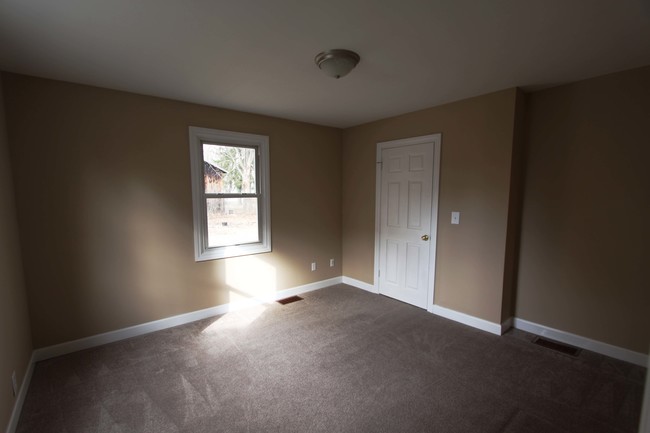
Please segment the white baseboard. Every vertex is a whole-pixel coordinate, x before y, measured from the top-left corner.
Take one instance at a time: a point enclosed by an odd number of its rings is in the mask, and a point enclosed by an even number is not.
[[[265,303],[273,302],[280,299],[328,287],[342,282],[341,276],[316,282],[272,293],[264,297],[253,298],[238,302],[226,304],[162,319],[113,331],[87,337],[35,350],[33,358],[35,362],[98,346],[133,337],[181,325],[238,310]]]
[[[344,283],[372,293],[378,293],[373,285],[351,278],[343,276],[320,281],[276,292],[262,298],[255,298],[240,302],[225,304],[109,332],[35,350],[28,365],[6,432],[14,433],[31,379],[35,363],[42,360],[109,343],[157,331],[245,308],[320,289],[337,284]],[[648,365],[648,355],[632,351],[517,318],[509,318],[501,324],[495,323],[437,305],[433,305],[429,310],[434,314],[497,335],[501,335],[512,326],[516,328],[575,346],[638,365],[644,366]]]
[[[342,279],[342,283],[376,294],[378,294],[378,290],[376,289],[374,285],[358,280],[349,277],[343,276]]]
[[[648,363],[648,355],[598,341],[536,323],[531,322],[518,318],[514,318],[514,327],[521,330],[584,349],[641,366],[645,367]]]
[[[35,362],[35,357],[33,352],[32,355],[27,366],[24,377],[21,384],[13,409],[7,426],[6,433],[14,433],[18,423],[22,409],[31,380],[33,373]]]
[[[434,304],[430,310],[431,313],[484,331],[497,335],[501,335],[510,327],[509,324],[510,319],[507,320],[502,324],[495,323],[463,313]]]

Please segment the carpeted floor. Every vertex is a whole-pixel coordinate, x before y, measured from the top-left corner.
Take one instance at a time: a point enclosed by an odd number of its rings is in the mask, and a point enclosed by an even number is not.
[[[453,322],[405,304],[343,285],[304,294],[304,300],[286,305],[273,303],[37,363],[17,431],[21,433],[214,432],[390,432],[473,432],[575,432],[584,433],[637,432],[646,369],[584,351],[576,358],[531,344],[532,335],[515,330],[499,337]]]

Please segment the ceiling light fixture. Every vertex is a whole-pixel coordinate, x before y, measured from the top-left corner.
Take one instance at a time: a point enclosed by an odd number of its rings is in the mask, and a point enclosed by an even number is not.
[[[319,68],[324,71],[327,75],[337,79],[346,75],[359,63],[360,57],[357,53],[348,50],[340,49],[334,49],[321,52],[315,57],[315,61]]]

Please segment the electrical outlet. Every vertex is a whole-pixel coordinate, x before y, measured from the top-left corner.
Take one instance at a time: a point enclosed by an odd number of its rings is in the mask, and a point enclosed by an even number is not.
[[[17,384],[16,373],[17,372],[13,371],[11,377],[12,386],[13,396],[16,397],[17,395],[18,389]]]
[[[316,262],[312,262],[311,265],[311,271],[316,271],[317,267]]]
[[[330,267],[334,267],[335,263],[335,261],[332,257],[329,262]]]

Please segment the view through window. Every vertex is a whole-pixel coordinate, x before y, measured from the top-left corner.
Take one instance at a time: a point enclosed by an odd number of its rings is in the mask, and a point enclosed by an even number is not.
[[[203,152],[204,187],[206,202],[208,233],[208,247],[216,247],[259,242],[258,211],[258,202],[256,180],[256,149],[252,148],[220,145],[203,143]]]
[[[194,218],[194,230],[195,260],[200,261],[247,255],[271,251],[270,205],[269,146],[267,136],[195,127],[189,127],[192,182],[192,198]]]

